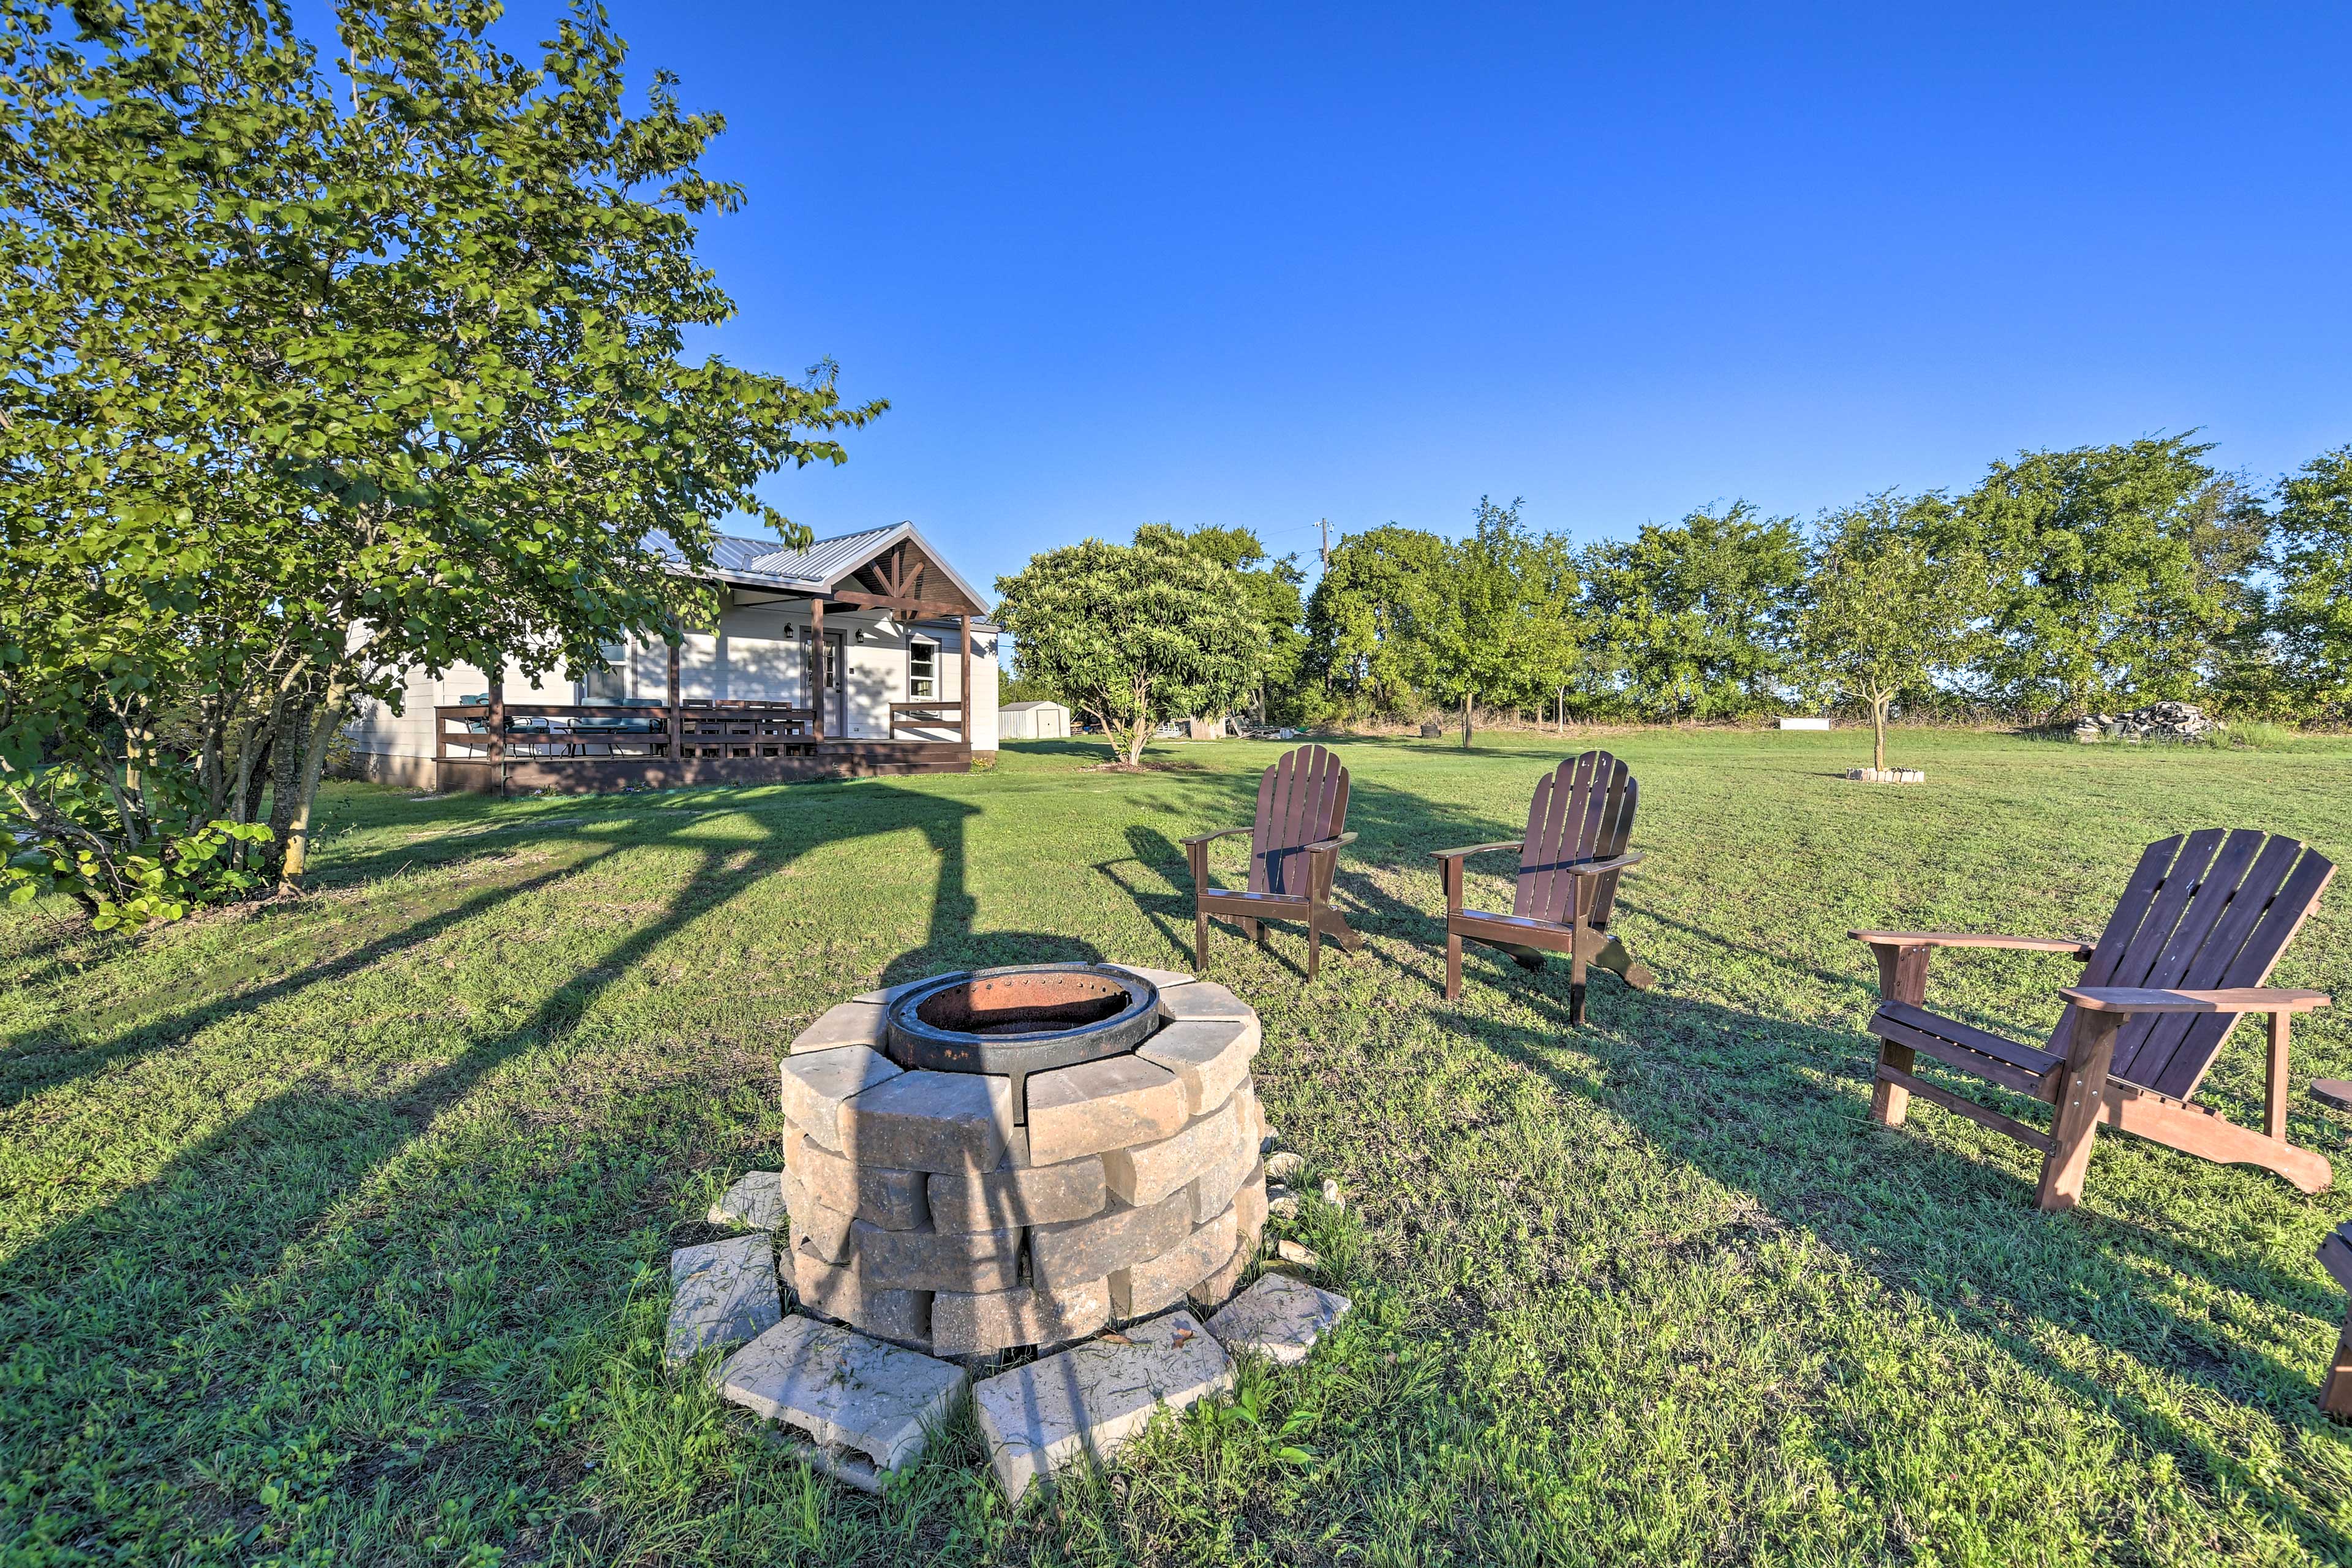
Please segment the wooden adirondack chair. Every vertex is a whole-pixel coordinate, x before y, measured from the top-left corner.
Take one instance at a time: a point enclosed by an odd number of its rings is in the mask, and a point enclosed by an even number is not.
[[[2333,1179],[2326,1159],[2286,1142],[2289,1017],[2328,1003],[2318,992],[2260,989],[2333,875],[2334,864],[2294,840],[2252,830],[2209,829],[2167,839],[2146,849],[2099,942],[1856,930],[1877,957],[1883,1001],[1867,1026],[1881,1040],[1871,1114],[1885,1126],[1900,1125],[1914,1094],[2043,1152],[2037,1202],[2042,1210],[2070,1209],[2079,1199],[2094,1135],[2100,1121],[2216,1162],[2251,1164],[2273,1172],[2307,1194],[2325,1190]],[[1928,958],[1940,947],[1999,948],[2065,953],[2085,963],[2081,984],[2059,991],[2068,1005],[2044,1047],[2024,1045],[1924,1009]],[[2189,1102],[2238,1018],[2252,1012],[2269,1016],[2265,1128],[2257,1133]],[[1911,1072],[1919,1053],[2054,1106],[2049,1133],[1931,1085]]]
[[[2323,1413],[2338,1421],[2352,1420],[2352,1307],[2348,1307],[2347,1316],[2322,1388],[2320,1403]],[[2317,1257],[2336,1284],[2352,1293],[2352,1221],[2347,1221],[2322,1241]]]
[[[1357,836],[1344,830],[1349,789],[1349,773],[1332,752],[1311,743],[1286,753],[1263,772],[1254,825],[1183,839],[1196,895],[1196,970],[1205,973],[1210,916],[1233,918],[1247,935],[1265,944],[1264,921],[1273,918],[1303,920],[1308,928],[1308,979],[1318,974],[1321,940],[1328,935],[1352,954],[1361,941],[1328,900],[1339,850]],[[1221,837],[1250,834],[1252,844],[1247,890],[1218,889],[1211,884],[1207,846]]]
[[[1570,956],[1570,1025],[1583,1023],[1588,964],[1611,969],[1639,990],[1654,984],[1654,976],[1608,929],[1621,872],[1643,858],[1625,850],[1635,815],[1639,786],[1623,762],[1602,751],[1591,751],[1563,763],[1536,786],[1524,838],[1432,852],[1440,860],[1447,907],[1446,998],[1460,995],[1462,943],[1466,939],[1502,948],[1527,968],[1539,968],[1548,951]],[[1463,866],[1469,856],[1507,849],[1521,851],[1512,914],[1464,909]]]

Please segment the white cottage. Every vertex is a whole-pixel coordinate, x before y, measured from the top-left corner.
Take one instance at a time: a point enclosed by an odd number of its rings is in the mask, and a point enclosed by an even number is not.
[[[997,627],[988,623],[985,602],[908,522],[783,550],[773,541],[721,536],[706,578],[719,586],[723,606],[716,627],[688,633],[677,649],[657,640],[607,650],[614,668],[577,682],[549,676],[534,680],[511,665],[496,679],[473,667],[410,671],[401,711],[365,703],[349,731],[363,777],[448,791],[596,790],[970,769],[972,752],[997,749]]]

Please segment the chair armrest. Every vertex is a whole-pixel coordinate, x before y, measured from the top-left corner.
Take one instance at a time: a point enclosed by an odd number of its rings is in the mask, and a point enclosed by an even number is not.
[[[1507,849],[1523,849],[1525,842],[1523,838],[1429,852],[1433,858],[1443,860],[1461,858],[1478,854]]]
[[[1557,869],[1571,876],[1587,876],[1599,875],[1615,871],[1640,862],[1644,858],[1643,852],[1631,852],[1608,858],[1562,864]]]
[[[1309,854],[1335,852],[1339,848],[1356,840],[1358,835],[1352,831],[1343,833],[1328,839],[1307,844],[1300,847]]]
[[[2058,993],[2063,999],[2088,1011],[2126,1014],[2147,1013],[2302,1013],[2331,1005],[2327,994],[2301,990],[2254,988],[2230,988],[2209,990],[2176,990],[2130,987],[2063,987]]]
[[[1254,827],[1239,827],[1217,831],[1185,838],[1179,841],[1181,846],[1188,847],[1197,845],[1205,844],[1223,837],[1239,835],[1248,835],[1254,831]]]
[[[1939,932],[1905,932],[1857,930],[1849,931],[1850,937],[1874,945],[2000,949],[2063,953],[2086,962],[2092,955],[2095,944],[2074,939],[2048,939],[2009,935]]]

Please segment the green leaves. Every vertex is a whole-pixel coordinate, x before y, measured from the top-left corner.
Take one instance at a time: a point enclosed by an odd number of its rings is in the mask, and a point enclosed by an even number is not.
[[[2315,705],[2352,703],[2352,445],[2322,455],[2280,484],[2275,551],[2271,562],[2280,579],[2271,615],[2289,686],[2304,701]]]
[[[1957,502],[1958,517],[1985,563],[1992,638],[1978,668],[1986,693],[2016,709],[2072,711],[2194,695],[2211,672],[2216,648],[2255,608],[2244,579],[2258,558],[2267,521],[2239,486],[2201,461],[2210,447],[2185,435],[2105,447],[2027,453],[1993,466],[1984,481]]]
[[[87,908],[95,930],[132,930],[182,919],[194,908],[232,900],[257,886],[259,879],[234,866],[225,853],[235,843],[267,844],[272,836],[267,826],[218,819],[199,823],[183,819],[165,805],[140,849],[124,849],[123,843],[141,841],[119,817],[119,792],[69,766],[52,766],[28,783],[7,785],[17,816],[33,824],[28,843],[0,868],[0,887],[10,903],[28,903],[42,893],[65,892]],[[167,803],[175,793],[184,801],[193,791],[162,791]]]
[[[1802,538],[1791,519],[1767,519],[1743,500],[1719,514],[1702,508],[1675,524],[1645,524],[1633,540],[1593,546],[1583,557],[1593,660],[1604,687],[1639,716],[1656,719],[1726,720],[1772,710],[1789,668],[1790,618],[1805,566]]]
[[[1158,722],[1185,715],[1225,712],[1253,689],[1266,658],[1266,628],[1252,616],[1240,576],[1212,552],[1172,529],[1152,524],[1139,531],[1131,546],[1092,540],[1036,555],[1021,574],[998,580],[999,618],[1016,640],[1022,674],[1121,738],[1122,755],[1132,763]]]
[[[0,294],[18,374],[0,387],[0,549],[12,566],[0,635],[0,752],[20,774],[69,749],[90,773],[133,762],[134,738],[184,717],[213,815],[225,815],[234,766],[285,709],[374,697],[398,707],[406,669],[520,663],[530,675],[590,666],[613,641],[665,637],[708,595],[673,568],[709,565],[717,519],[751,510],[793,543],[808,537],[756,493],[779,468],[846,458],[836,437],[887,406],[844,404],[829,361],[796,379],[684,356],[688,331],[727,320],[734,306],[695,257],[691,214],[733,199],[695,168],[719,125],[658,90],[632,113],[622,44],[592,5],[577,7],[534,64],[488,43],[489,9],[469,0],[343,0],[337,48],[325,62],[275,5],[162,0],[118,14],[83,47],[53,42],[58,8],[4,0],[15,23],[0,42]],[[123,823],[134,834],[143,807],[132,784]],[[307,803],[315,766],[289,780]]]

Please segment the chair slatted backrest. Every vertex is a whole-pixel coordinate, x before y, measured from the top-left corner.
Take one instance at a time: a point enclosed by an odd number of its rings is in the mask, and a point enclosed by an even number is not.
[[[2200,990],[2261,986],[2317,901],[2336,867],[2295,840],[2254,830],[2216,828],[2169,838],[2147,847],[2084,971],[2081,985]],[[2179,1099],[2191,1097],[2241,1014],[2147,1014],[2129,1016],[2118,1031],[2111,1071],[2130,1083]],[[2078,1012],[2069,1006],[2051,1037],[2049,1049],[2064,1054]]]
[[[1623,851],[1632,831],[1639,787],[1625,763],[1604,751],[1591,751],[1565,762],[1538,783],[1531,802],[1512,913],[1519,917],[1563,925],[1572,917],[1575,879],[1561,868],[1580,861],[1612,857]],[[1599,879],[1590,919],[1596,927],[1608,924],[1619,876],[1610,873]]]
[[[1349,773],[1333,752],[1311,743],[1286,753],[1262,773],[1253,832],[1248,889],[1253,892],[1305,896],[1309,892],[1308,860],[1302,847],[1333,837],[1344,831],[1349,786]]]

